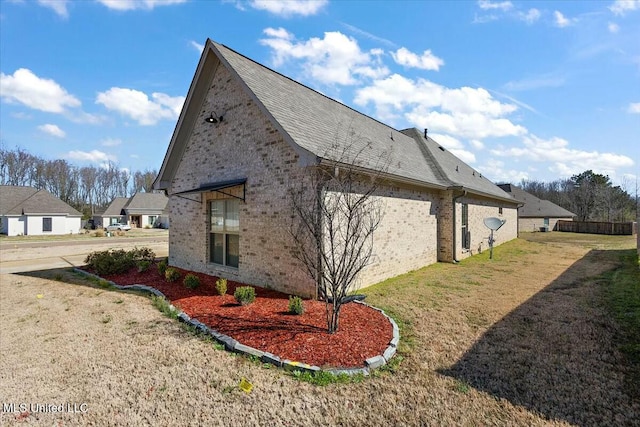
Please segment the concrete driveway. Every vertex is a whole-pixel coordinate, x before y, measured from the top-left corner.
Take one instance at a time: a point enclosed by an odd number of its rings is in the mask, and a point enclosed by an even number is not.
[[[168,232],[165,231],[137,237],[121,237],[83,238],[63,240],[43,240],[39,241],[27,240],[23,241],[11,240],[0,242],[0,274],[26,272],[84,265],[84,258],[91,252],[100,250],[115,249],[132,249],[136,247],[150,247],[158,257],[168,256]]]

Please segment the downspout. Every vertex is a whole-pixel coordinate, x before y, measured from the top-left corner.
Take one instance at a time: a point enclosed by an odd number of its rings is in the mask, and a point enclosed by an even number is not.
[[[324,243],[322,214],[324,207],[325,180],[320,168],[315,171],[317,174],[317,181],[315,191],[315,210],[316,216],[314,221],[316,240],[316,285],[315,300],[319,300],[319,297],[326,301],[328,296],[325,293],[323,273],[324,266],[323,259]],[[316,165],[320,166],[321,159],[318,157],[316,160]]]
[[[458,263],[459,261],[457,258],[457,253],[456,244],[457,246],[456,237],[456,204],[457,200],[467,195],[467,190],[463,190],[463,193],[459,195],[452,198],[453,216],[453,228],[452,226],[453,236],[453,263]]]

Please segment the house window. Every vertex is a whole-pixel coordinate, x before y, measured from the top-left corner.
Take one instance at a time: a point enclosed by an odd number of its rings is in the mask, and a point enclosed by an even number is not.
[[[210,262],[217,264],[238,268],[239,262],[239,200],[231,199],[211,201],[209,206],[210,218],[210,235],[209,239],[210,251]]]
[[[462,238],[462,249],[470,249],[471,240],[470,235],[468,224],[468,204],[464,203],[462,205],[462,226],[461,230]]]
[[[498,210],[498,214],[501,215],[503,214],[503,207],[499,207]]]
[[[42,227],[42,231],[45,232],[51,232],[52,230],[52,218],[50,217],[45,217],[41,219],[43,220]]]

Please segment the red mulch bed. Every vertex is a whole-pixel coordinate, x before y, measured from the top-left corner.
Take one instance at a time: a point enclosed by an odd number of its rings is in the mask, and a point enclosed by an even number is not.
[[[247,306],[241,306],[235,301],[233,294],[236,287],[245,285],[229,280],[227,295],[218,295],[215,286],[216,277],[194,272],[200,279],[200,285],[195,291],[184,286],[182,280],[188,271],[178,269],[182,275],[179,281],[168,283],[158,272],[155,264],[147,272],[139,273],[135,267],[127,273],[103,277],[120,285],[144,284],[160,290],[174,305],[187,314],[219,332],[228,335],[244,344],[276,355],[281,358],[323,367],[362,367],[366,359],[383,353],[392,337],[392,328],[388,320],[379,312],[361,304],[353,303],[344,304],[341,309],[339,331],[333,334],[326,332],[325,302],[304,300],[305,313],[299,316],[288,314],[288,295],[272,290],[255,287],[257,299]]]

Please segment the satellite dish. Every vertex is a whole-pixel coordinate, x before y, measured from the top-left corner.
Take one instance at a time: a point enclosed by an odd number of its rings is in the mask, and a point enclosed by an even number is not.
[[[496,217],[488,217],[483,220],[484,223],[486,227],[493,231],[497,231],[506,221],[507,220],[503,220]]]
[[[491,230],[491,234],[489,238],[490,255],[490,259],[492,259],[493,251],[493,245],[495,241],[493,237],[493,232],[498,230],[506,221],[496,217],[488,217],[483,220],[485,226]]]

